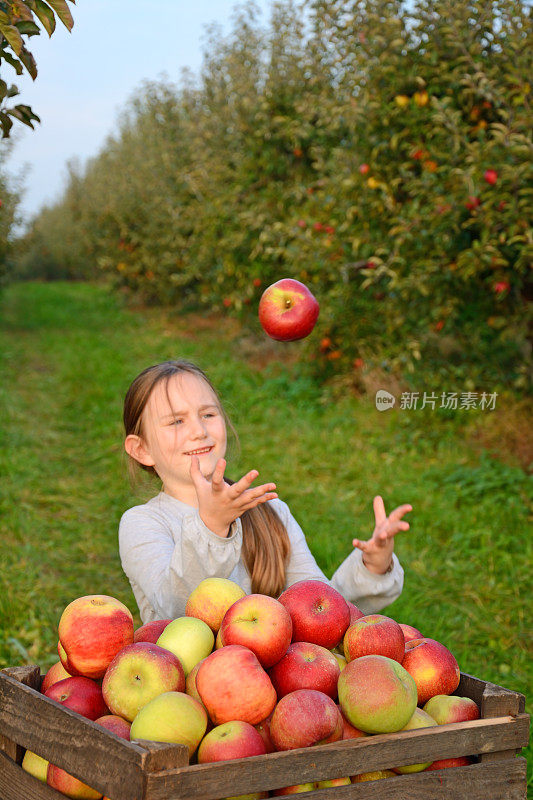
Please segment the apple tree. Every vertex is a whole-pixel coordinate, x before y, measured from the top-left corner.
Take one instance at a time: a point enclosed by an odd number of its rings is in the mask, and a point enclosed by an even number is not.
[[[3,138],[9,138],[14,119],[32,128],[34,122],[41,121],[29,106],[22,103],[12,104],[11,100],[19,94],[16,84],[9,85],[5,78],[5,66],[9,65],[20,76],[25,68],[34,81],[37,76],[37,65],[31,52],[27,49],[25,40],[41,33],[41,27],[51,36],[56,28],[56,16],[70,32],[74,22],[67,2],[75,3],[75,0],[19,0],[0,0],[0,126]]]

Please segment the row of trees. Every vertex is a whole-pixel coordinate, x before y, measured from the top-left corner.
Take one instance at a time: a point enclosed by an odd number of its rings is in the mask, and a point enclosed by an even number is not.
[[[322,304],[317,333],[306,342],[322,375],[338,371],[354,375],[378,363],[415,380],[420,374],[448,388],[492,389],[501,384],[527,389],[530,359],[533,236],[531,232],[531,62],[533,49],[530,7],[519,0],[281,0],[274,2],[269,26],[262,28],[253,2],[236,12],[229,36],[214,27],[208,33],[201,75],[184,74],[178,86],[166,81],[145,83],[127,105],[115,133],[83,170],[72,166],[63,198],[38,216],[25,240],[18,274],[92,278],[105,275],[117,285],[156,303],[184,302],[243,315],[253,324],[261,291],[278,278],[292,275],[308,284]]]

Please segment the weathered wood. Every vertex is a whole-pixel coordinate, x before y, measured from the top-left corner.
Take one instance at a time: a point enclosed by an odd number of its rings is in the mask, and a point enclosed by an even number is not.
[[[296,795],[303,800],[373,800],[451,800],[478,800],[526,800],[526,760],[521,758],[514,759],[486,765],[476,764],[465,767],[452,768],[390,778],[346,786],[313,791]],[[272,793],[271,798],[277,797]]]
[[[481,716],[486,719],[495,718],[507,715],[514,716],[524,711],[525,706],[525,697],[518,693],[512,692],[492,683],[486,683],[483,693],[481,703]],[[480,759],[482,762],[504,760],[516,755],[521,750],[513,749],[507,749],[501,748],[500,751],[481,754]]]
[[[64,795],[39,780],[26,772],[16,763],[3,753],[0,753],[0,797],[3,800],[64,800]]]
[[[1,671],[14,678],[23,684],[31,687],[34,689],[39,690],[41,683],[41,679],[39,667],[35,665],[6,668]],[[0,751],[4,752],[17,763],[21,763],[24,753],[24,748],[19,744],[9,739],[2,733],[0,733]]]
[[[525,746],[528,742],[529,718],[526,714],[515,718],[509,717],[473,721],[342,741],[331,744],[224,762],[200,765],[148,775],[146,785],[146,800],[204,800],[242,794],[269,788],[273,789],[314,780],[320,780],[427,761]]]
[[[168,763],[159,760],[161,751],[166,751],[168,760],[168,746],[157,744],[149,751],[135,743],[131,743],[25,685],[9,675],[0,672],[0,728],[6,737],[59,766],[85,783],[117,800],[137,800],[143,796],[145,774],[150,764]],[[171,763],[184,764],[181,756],[184,746],[175,745],[177,761]]]

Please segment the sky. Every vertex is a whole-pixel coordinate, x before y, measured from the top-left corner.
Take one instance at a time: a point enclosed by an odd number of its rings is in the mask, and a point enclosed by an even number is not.
[[[26,45],[37,61],[38,75],[34,83],[27,74],[18,77],[9,65],[2,63],[2,78],[17,85],[21,93],[15,101],[30,105],[41,121],[34,129],[15,123],[12,129],[13,148],[6,161],[8,174],[23,180],[24,192],[20,210],[26,220],[37,212],[42,205],[59,198],[65,185],[67,160],[77,157],[82,163],[101,149],[108,135],[114,131],[119,114],[142,81],[166,78],[178,83],[182,68],[189,67],[196,75],[201,67],[203,38],[207,25],[214,22],[221,24],[223,33],[229,33],[236,0],[146,0],[79,0],[75,6],[69,3],[74,19],[74,28],[70,34],[59,21],[51,38],[44,32],[30,39]],[[255,0],[262,23],[268,23],[272,0]]]

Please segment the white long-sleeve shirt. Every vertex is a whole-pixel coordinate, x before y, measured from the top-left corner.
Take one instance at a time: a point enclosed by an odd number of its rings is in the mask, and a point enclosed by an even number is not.
[[[119,528],[119,549],[123,569],[129,580],[138,605],[142,622],[184,616],[187,597],[201,581],[208,577],[228,578],[241,586],[246,593],[251,593],[251,580],[242,556],[242,527],[240,517],[232,523],[227,539],[218,536],[203,524],[197,509],[161,491],[145,504],[132,507],[122,515]],[[377,613],[400,595],[403,585],[403,569],[394,554],[392,571],[377,575],[369,571],[362,562],[362,552],[356,547],[341,564],[329,581],[317,564],[307,544],[304,533],[292,515],[286,503],[278,498],[269,501],[285,525],[289,536],[290,552],[286,568],[286,588],[296,582],[305,579],[318,579],[329,583],[348,600],[354,603],[366,614]]]

